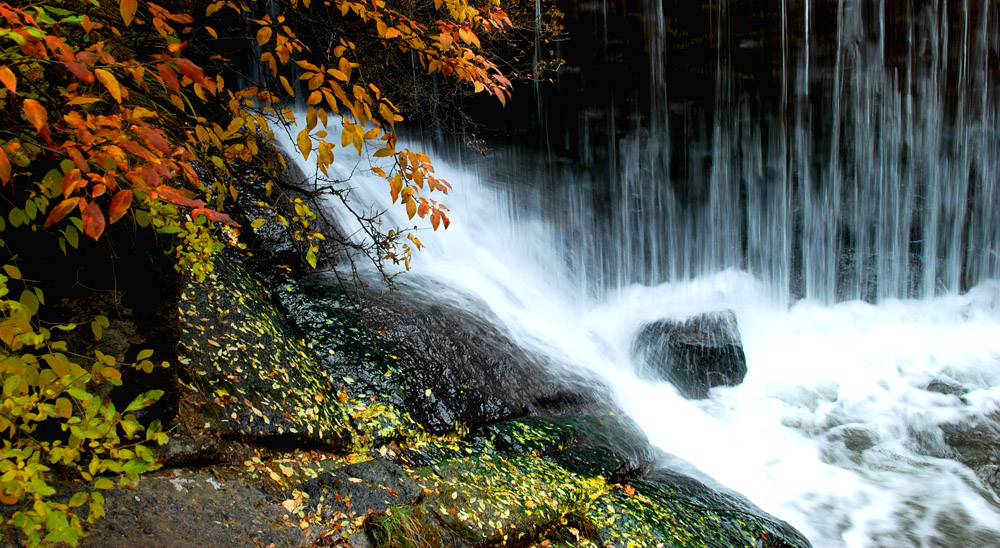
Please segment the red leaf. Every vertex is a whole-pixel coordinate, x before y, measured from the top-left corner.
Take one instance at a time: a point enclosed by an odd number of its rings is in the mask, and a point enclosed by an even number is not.
[[[156,188],[156,192],[159,193],[161,199],[162,199],[175,204],[195,208],[201,208],[206,204],[201,200],[192,198],[184,195],[181,190],[169,186],[161,185]]]
[[[75,62],[66,63],[67,69],[76,77],[80,80],[86,83],[90,83],[94,81],[94,76],[83,64]]]
[[[206,208],[195,208],[191,213],[193,218],[203,214],[210,220],[216,222],[220,222],[224,224],[238,228],[241,226],[232,219],[229,215]]]
[[[201,85],[205,85],[206,83],[202,69],[188,59],[184,58],[177,58],[173,60],[177,65],[183,75],[188,77],[193,81]]]
[[[116,222],[123,216],[130,206],[132,200],[133,194],[132,190],[122,190],[115,194],[111,201],[109,209],[109,221],[111,225]]]
[[[95,52],[89,51],[83,51],[81,52],[77,52],[75,56],[78,61],[88,66],[92,66],[96,64],[100,59],[100,55]]]
[[[60,221],[71,211],[75,208],[80,200],[80,197],[74,197],[61,201],[56,207],[52,209],[42,227],[46,228]]]
[[[159,73],[162,78],[167,84],[171,90],[175,92],[179,91],[180,85],[175,71],[170,67],[164,63],[160,63],[157,67]]]
[[[84,207],[82,214],[84,233],[89,237],[96,241],[100,237],[104,230],[105,226],[105,217],[96,203],[91,202]]]
[[[65,143],[70,143],[70,140],[63,144],[64,149],[76,166],[81,172],[88,172],[89,168],[87,162],[80,151],[75,147],[67,147]]]
[[[135,131],[145,142],[151,148],[165,154],[170,154],[170,147],[162,130],[143,127],[136,127]]]

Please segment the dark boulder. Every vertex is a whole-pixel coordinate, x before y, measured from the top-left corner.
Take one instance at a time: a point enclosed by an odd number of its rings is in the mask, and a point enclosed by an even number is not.
[[[462,424],[472,429],[503,420],[533,414],[547,416],[591,408],[602,385],[597,380],[551,373],[547,361],[518,346],[481,301],[470,297],[460,304],[429,303],[405,291],[348,293],[335,278],[320,273],[296,279],[286,275],[272,275],[264,280],[287,314],[290,323],[306,337],[331,379],[340,380],[351,395],[361,399],[374,397],[406,413],[430,432],[446,432]]]
[[[680,394],[689,399],[707,399],[709,389],[718,386],[735,386],[742,382],[747,372],[746,361],[735,313],[729,309],[695,316],[682,321],[674,320],[663,320],[648,324],[641,329],[633,342],[632,350],[643,376],[668,380],[676,387]]]

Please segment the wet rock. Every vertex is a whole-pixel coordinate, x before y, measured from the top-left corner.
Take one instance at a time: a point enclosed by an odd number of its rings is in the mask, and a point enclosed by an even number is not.
[[[633,546],[673,546],[678,540],[685,546],[729,547],[742,546],[760,546],[772,548],[806,548],[812,545],[796,529],[761,510],[739,495],[722,492],[688,476],[669,470],[658,470],[642,479],[614,486],[602,497],[589,506],[586,516],[592,527],[591,535],[598,545]]]
[[[322,505],[324,514],[328,516],[338,512],[349,516],[356,515],[360,516],[373,512],[383,512],[391,507],[412,504],[422,492],[420,485],[408,477],[401,467],[389,461],[381,459],[373,460],[353,464],[324,474],[299,486],[297,489],[308,494],[310,506]]]
[[[281,506],[268,501],[264,493],[239,481],[222,482],[207,474],[182,474],[172,477],[143,478],[135,489],[118,488],[104,492],[106,503],[106,516],[89,527],[89,536],[79,545],[83,548],[129,548],[143,546],[155,546],[163,548],[256,548],[270,545],[284,547],[312,546],[311,542],[304,533],[292,524],[287,513]]]
[[[270,292],[258,283],[233,259],[220,256],[214,260],[215,269],[202,284],[190,283],[181,294],[180,309],[183,329],[177,349],[187,377],[200,391],[209,404],[200,408],[218,435],[229,438],[253,439],[274,445],[303,446],[330,444],[344,446],[348,445],[351,433],[338,407],[335,384],[317,360],[315,354],[289,325],[285,315],[270,301]]]
[[[663,320],[644,326],[633,342],[633,354],[640,365],[640,372],[648,377],[668,380],[675,386],[681,395],[689,399],[707,399],[709,389],[718,386],[735,386],[742,382],[747,372],[746,362],[735,313],[730,310],[702,314],[683,321]]]
[[[458,423],[474,428],[526,414],[554,415],[592,406],[601,383],[578,375],[556,378],[544,361],[520,348],[491,318],[483,303],[472,299],[461,305],[422,302],[404,293],[347,295],[338,281],[319,274],[298,279],[272,274],[266,281],[288,315],[289,321],[306,336],[331,378],[338,380],[351,395],[362,399],[373,397],[406,412],[429,432],[452,431]],[[358,308],[352,300],[360,297],[367,305]]]
[[[968,417],[962,420],[940,425],[944,441],[953,453],[951,457],[971,468],[984,483],[992,488],[995,492],[1000,493],[1000,478],[997,473],[1000,468],[1000,412],[994,412],[988,415]]]
[[[645,436],[631,420],[617,415],[606,414],[598,416],[578,416],[545,418],[533,417],[502,422],[484,428],[481,435],[490,440],[499,451],[517,454],[533,454],[541,456],[575,473],[587,476],[602,476],[616,482],[623,478],[641,476],[652,467],[656,455]]]

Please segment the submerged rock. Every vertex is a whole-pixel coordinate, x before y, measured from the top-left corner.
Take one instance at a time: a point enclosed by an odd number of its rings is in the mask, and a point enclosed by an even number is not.
[[[633,354],[640,366],[640,373],[648,377],[667,380],[673,384],[681,395],[689,399],[707,399],[709,389],[718,386],[736,386],[742,382],[747,372],[746,361],[735,313],[731,309],[694,316],[683,321],[663,320],[644,326],[633,341]]]

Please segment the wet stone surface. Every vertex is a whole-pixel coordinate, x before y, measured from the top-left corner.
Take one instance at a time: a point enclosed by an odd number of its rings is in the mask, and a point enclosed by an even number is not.
[[[670,381],[682,396],[689,399],[707,399],[709,389],[718,386],[736,386],[742,382],[747,372],[746,360],[735,314],[731,309],[694,316],[683,321],[663,320],[644,326],[633,341],[633,353],[644,366],[639,372],[650,378],[660,378]]]

